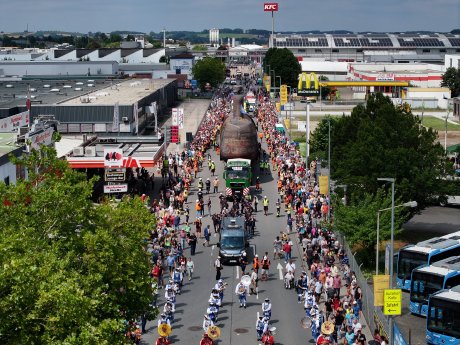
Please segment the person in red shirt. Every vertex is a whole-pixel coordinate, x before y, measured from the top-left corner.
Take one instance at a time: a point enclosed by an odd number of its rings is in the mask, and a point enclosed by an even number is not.
[[[212,345],[214,344],[212,339],[209,337],[207,333],[204,333],[203,337],[200,342],[200,345]]]
[[[261,342],[265,345],[274,345],[275,343],[274,338],[272,334],[272,331],[271,333],[269,329],[263,336]]]
[[[291,242],[286,242],[283,246],[283,251],[285,254],[285,260],[286,264],[291,258],[291,255],[292,247],[290,243]]]

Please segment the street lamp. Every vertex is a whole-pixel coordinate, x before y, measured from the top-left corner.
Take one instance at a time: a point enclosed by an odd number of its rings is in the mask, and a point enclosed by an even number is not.
[[[446,153],[447,151],[447,133],[448,123],[448,119],[450,112],[450,106],[449,99],[447,99],[447,104],[448,102],[447,109],[447,113],[445,119],[445,135],[444,146]]]
[[[330,191],[331,171],[331,117],[329,114],[328,119],[328,164],[328,169],[329,173],[328,184],[329,202],[330,204],[330,197],[331,191]],[[329,204],[328,211],[328,219],[330,222],[330,206]]]
[[[275,76],[275,80],[277,78],[279,78],[279,89],[278,89],[280,93],[281,83],[281,76]],[[276,91],[276,81],[275,83],[275,93]]]
[[[275,70],[270,70],[270,93],[272,89],[272,80],[271,75],[272,77],[272,71],[273,73],[273,85],[276,85],[275,76]]]
[[[344,190],[344,194],[343,203],[346,207],[347,203],[347,189],[348,185],[344,184],[342,185],[336,185],[335,187],[339,188],[343,188]]]
[[[376,275],[380,274],[379,273],[379,237],[380,227],[379,223],[380,219],[380,212],[389,210],[392,208],[390,207],[391,208],[386,208],[378,210],[377,213],[377,238],[376,257]],[[410,201],[394,207],[395,208],[405,207],[409,207],[413,208],[417,207],[417,202],[415,201]]]
[[[309,168],[308,162],[310,149],[309,147],[310,133],[309,129],[310,125],[310,113],[309,109],[310,105],[308,99],[306,102],[306,161],[307,171]]]
[[[394,288],[393,287],[393,262],[394,240],[394,211],[395,205],[394,206],[395,183],[395,178],[377,178],[377,181],[381,181],[390,182],[392,186],[391,188],[392,192],[391,213],[391,229],[390,260],[390,289]],[[394,321],[391,315],[389,317],[389,343],[394,345],[393,338],[393,323]]]

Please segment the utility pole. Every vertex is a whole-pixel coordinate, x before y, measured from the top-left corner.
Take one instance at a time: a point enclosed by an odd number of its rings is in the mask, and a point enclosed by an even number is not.
[[[163,31],[163,46],[165,50],[165,56],[166,54],[166,43],[165,32],[166,32],[165,28],[161,31]]]

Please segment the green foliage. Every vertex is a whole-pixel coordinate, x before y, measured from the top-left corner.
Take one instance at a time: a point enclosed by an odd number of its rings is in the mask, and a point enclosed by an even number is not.
[[[391,193],[385,193],[384,189],[380,189],[374,194],[370,194],[366,193],[362,196],[352,198],[351,203],[346,206],[337,200],[334,205],[335,229],[346,236],[347,242],[352,246],[356,245],[365,251],[371,252],[376,246],[377,211],[383,209],[391,207]],[[390,238],[391,230],[391,210],[380,212],[380,242]],[[399,207],[395,209],[395,236],[399,233],[402,225],[407,220],[408,212],[406,208]],[[402,204],[401,200],[395,200],[395,206]],[[369,255],[369,260],[373,257]]]
[[[225,64],[219,59],[207,57],[206,58],[199,60],[193,67],[192,71],[194,78],[198,80],[201,89],[204,89],[205,83],[210,83],[212,87],[216,87],[216,86],[224,81],[225,77]]]
[[[442,78],[441,86],[450,88],[451,93],[451,97],[456,97],[460,95],[460,69],[455,68],[453,67],[449,67],[443,75]]]
[[[331,137],[334,128],[338,121],[338,117],[332,117],[329,115],[321,120],[318,125],[316,129],[310,137],[310,149],[312,158],[318,158],[322,160],[327,160],[328,156],[328,151],[329,129],[329,119],[331,124]],[[332,155],[332,148],[331,153]]]
[[[396,179],[396,192],[398,197],[405,201],[416,200],[422,209],[434,200],[439,194],[440,180],[447,175],[452,173],[452,166],[448,163],[442,146],[436,141],[438,135],[432,129],[421,126],[419,119],[406,110],[393,105],[390,99],[379,94],[370,97],[366,105],[359,105],[353,109],[351,116],[343,116],[334,121],[331,128],[331,154],[332,178],[342,184],[347,184],[352,195],[358,195],[362,197],[367,193],[376,193],[382,184],[377,181],[377,177],[392,177]],[[313,134],[311,155],[316,156],[327,150],[327,124],[323,121]]]
[[[291,51],[286,48],[281,49],[277,48],[270,48],[267,52],[263,61],[265,72],[268,76],[270,73],[268,68],[275,71],[275,75],[281,77],[282,84],[286,84],[292,87],[297,87],[298,76],[301,72],[301,67],[299,63],[296,58]]]
[[[126,199],[119,203],[108,202],[101,205],[94,205],[90,199],[94,180],[87,181],[85,175],[76,172],[68,167],[66,162],[56,159],[54,150],[44,148],[40,151],[32,150],[31,156],[19,159],[16,163],[27,168],[30,181],[20,181],[15,185],[0,185],[0,215],[2,222],[0,241],[0,319],[0,338],[2,344],[108,344],[121,344],[125,342],[122,332],[124,319],[135,318],[148,310],[153,291],[150,279],[147,274],[149,267],[147,255],[143,248],[144,238],[156,221],[139,199]]]

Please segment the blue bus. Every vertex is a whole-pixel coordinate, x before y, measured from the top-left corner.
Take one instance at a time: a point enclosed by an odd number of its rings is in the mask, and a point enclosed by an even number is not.
[[[426,343],[433,345],[460,345],[460,286],[457,286],[449,290],[443,290],[433,293],[429,299],[426,332]]]
[[[410,290],[411,282],[411,274],[413,270],[419,266],[430,264],[454,256],[460,255],[460,231],[454,233],[420,242],[415,245],[409,245],[402,248],[398,253],[396,287],[408,291]]]
[[[417,315],[426,317],[428,308],[428,300],[431,294],[444,289],[450,289],[455,286],[460,285],[460,256],[456,256],[436,262],[431,265],[425,265],[412,270],[409,308],[410,312]]]

